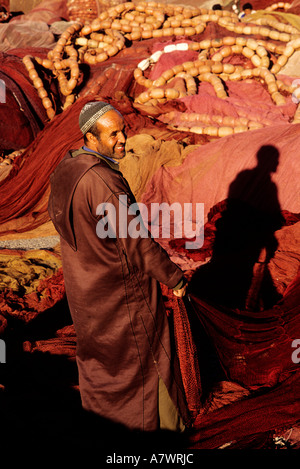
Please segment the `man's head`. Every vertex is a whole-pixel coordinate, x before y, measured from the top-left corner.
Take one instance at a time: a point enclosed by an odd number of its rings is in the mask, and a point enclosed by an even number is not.
[[[252,4],[250,3],[245,3],[243,6],[243,10],[245,14],[246,15],[252,14],[251,13],[253,9]]]
[[[84,141],[86,146],[92,150],[96,151],[105,156],[118,160],[122,159],[125,155],[125,149],[126,137],[123,117],[114,107],[107,103],[99,101],[87,103],[83,108],[79,117],[79,125],[81,130],[84,135]]]
[[[4,6],[0,5],[0,22],[2,21],[6,21],[8,19],[9,15],[9,14]]]
[[[264,172],[265,173],[275,173],[278,167],[280,154],[278,150],[275,146],[271,145],[264,145],[258,150],[257,154],[258,168],[259,170]]]

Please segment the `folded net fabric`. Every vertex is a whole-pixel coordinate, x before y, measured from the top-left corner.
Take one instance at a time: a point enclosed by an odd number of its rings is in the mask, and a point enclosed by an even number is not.
[[[43,126],[46,115],[39,99],[30,81],[24,72],[24,68],[20,59],[14,56],[0,53],[0,78],[5,85],[5,96],[1,100],[0,113],[1,125],[0,129],[1,135],[0,151],[17,150],[26,148],[31,143]],[[7,117],[7,116],[9,116],[9,123]]]
[[[26,149],[44,127],[47,120],[47,115],[40,98],[29,77],[21,58],[28,54],[36,55],[42,58],[46,57],[47,49],[43,47],[39,47],[29,48],[25,43],[24,48],[12,49],[6,52],[0,52],[0,78],[5,85],[5,95],[0,94],[1,103],[0,110],[0,117],[1,121],[0,132],[0,155],[22,149]],[[50,79],[46,71],[40,71],[40,75],[43,79],[50,94],[57,103],[59,98],[56,86]],[[32,29],[27,26],[28,35]]]
[[[0,307],[1,315],[8,319],[14,318],[25,323],[33,320],[40,313],[45,311],[63,299],[65,293],[60,256],[52,252],[45,250],[40,250],[26,251],[2,249],[0,253]]]
[[[45,1],[36,2],[32,4],[32,8],[28,13],[19,15],[12,18],[11,23],[20,23],[34,21],[40,21],[49,24],[53,23],[54,21],[58,21],[62,19],[69,19],[67,3],[65,0],[43,0]]]
[[[200,389],[204,403],[194,423],[193,447],[198,448],[218,447],[233,441],[237,442],[266,430],[273,431],[285,424],[295,425],[299,420],[299,407],[297,403],[299,390],[299,364],[292,361],[293,342],[299,335],[299,184],[299,168],[292,148],[298,138],[298,126],[283,125],[254,131],[251,140],[245,135],[236,135],[197,148],[186,157],[179,167],[160,167],[148,184],[141,199],[151,211],[151,203],[204,202],[205,225],[203,248],[189,251],[185,246],[186,239],[160,240],[170,250],[173,260],[182,265],[190,279],[189,289],[191,301],[185,303],[197,347],[202,388],[195,388],[195,394]],[[274,251],[268,260],[258,257],[248,258],[257,240],[261,248],[265,241],[255,222],[258,218],[252,213],[263,209],[267,212],[276,206],[281,218],[282,227],[270,227],[269,236],[275,244]],[[227,393],[220,391],[219,396],[214,387],[218,383],[228,381],[242,387],[246,394],[229,406],[225,406]],[[208,380],[212,403],[219,397],[220,408],[211,413],[212,408],[205,401],[203,392]],[[246,304],[246,297],[241,297],[254,286],[259,290],[254,302]],[[184,367],[193,362],[193,355],[187,350],[180,356]],[[257,153],[265,149],[265,165],[258,171]],[[270,177],[270,164],[275,153],[279,163]],[[229,211],[228,202],[234,194],[239,203]],[[277,413],[274,409],[282,398],[283,407]],[[214,351],[212,363],[208,365],[210,348]],[[198,373],[191,368],[186,373],[192,373],[195,381]],[[223,252],[219,245],[228,238],[233,242],[225,242]],[[206,341],[210,342],[210,347],[200,345]],[[262,405],[266,411],[262,414],[259,410]],[[184,335],[176,340],[184,342]],[[182,316],[179,322],[187,319]]]

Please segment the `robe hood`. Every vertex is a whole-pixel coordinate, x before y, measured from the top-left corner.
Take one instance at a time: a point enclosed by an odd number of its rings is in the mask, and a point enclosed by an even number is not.
[[[100,164],[106,164],[94,154],[90,153],[83,153],[79,150],[70,150],[56,168],[50,177],[50,182],[51,190],[48,205],[48,212],[57,232],[71,247],[75,252],[77,249],[73,225],[72,199],[77,185],[86,172],[94,166]]]

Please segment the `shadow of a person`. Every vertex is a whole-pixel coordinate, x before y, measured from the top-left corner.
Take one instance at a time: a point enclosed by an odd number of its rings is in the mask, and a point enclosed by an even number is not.
[[[268,267],[268,263],[275,253],[278,243],[274,232],[283,226],[284,222],[278,198],[276,184],[272,181],[271,174],[276,172],[279,162],[279,152],[273,145],[261,146],[257,154],[257,164],[255,168],[241,171],[230,185],[225,209],[216,223],[216,232],[212,256],[210,262],[199,269],[191,283],[191,291],[197,295],[219,304],[232,308],[257,311],[271,307],[281,298],[273,283]]]

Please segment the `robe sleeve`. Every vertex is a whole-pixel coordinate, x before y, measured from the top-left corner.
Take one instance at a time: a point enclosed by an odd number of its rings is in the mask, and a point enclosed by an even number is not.
[[[116,235],[117,241],[124,253],[128,262],[134,266],[140,271],[164,284],[169,288],[173,289],[182,287],[185,283],[184,275],[182,271],[176,264],[172,262],[167,253],[158,242],[155,241],[148,230],[143,223],[141,216],[135,210],[133,204],[137,203],[130,192],[125,192],[122,194],[113,194],[109,201],[115,206],[116,214]],[[120,195],[123,196],[124,203],[120,203]],[[133,209],[133,213],[129,212]]]

